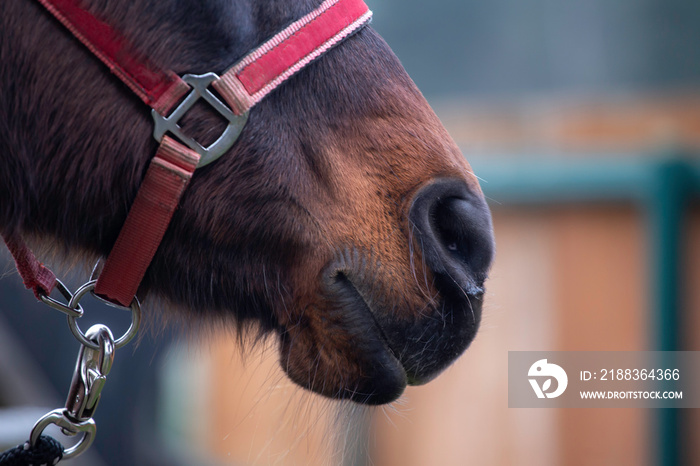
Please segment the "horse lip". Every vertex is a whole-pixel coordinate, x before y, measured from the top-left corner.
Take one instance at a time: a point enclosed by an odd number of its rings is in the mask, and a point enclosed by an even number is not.
[[[370,317],[374,327],[381,338],[381,342],[386,352],[396,364],[403,372],[408,379],[408,375],[400,359],[391,347],[389,340],[383,328],[378,321],[373,310],[368,301],[362,294],[353,280],[345,273],[341,271],[336,271],[333,282],[336,287],[341,287],[347,293],[351,294],[355,305],[363,310],[363,314]]]
[[[382,339],[382,342],[388,352],[397,363],[403,368],[400,359],[391,347],[389,343],[389,340],[386,335],[383,328],[378,321],[374,312],[368,302],[352,280],[346,276],[345,277],[350,290],[356,295],[358,302],[360,302],[371,318],[374,325]]]

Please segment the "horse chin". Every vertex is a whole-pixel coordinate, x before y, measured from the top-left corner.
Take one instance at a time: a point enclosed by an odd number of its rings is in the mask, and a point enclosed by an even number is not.
[[[360,300],[350,299],[345,305],[335,307],[323,317],[310,315],[292,327],[284,329],[280,336],[280,364],[290,378],[302,387],[331,398],[344,400],[348,399],[362,404],[379,405],[394,401],[402,394],[407,384],[407,376],[401,364],[387,345],[367,306]]]

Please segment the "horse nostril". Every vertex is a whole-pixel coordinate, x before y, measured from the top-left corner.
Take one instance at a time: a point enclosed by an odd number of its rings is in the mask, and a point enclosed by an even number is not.
[[[474,193],[461,181],[442,179],[434,182],[420,190],[414,199],[409,216],[414,227],[413,232],[426,264],[436,275],[443,276],[470,294],[480,293],[494,254],[493,236],[490,212],[482,196]]]
[[[475,279],[482,282],[491,261],[492,251],[491,226],[490,217],[481,204],[453,197],[436,201],[430,216],[431,229],[435,234],[437,243],[445,248],[450,257],[461,264],[475,275]]]

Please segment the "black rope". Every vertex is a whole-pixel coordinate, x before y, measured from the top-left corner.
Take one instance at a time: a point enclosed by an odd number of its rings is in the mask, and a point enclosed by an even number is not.
[[[56,440],[51,437],[41,435],[35,445],[32,449],[28,441],[4,452],[0,454],[0,466],[51,466],[56,464],[62,459],[64,450],[61,444]]]

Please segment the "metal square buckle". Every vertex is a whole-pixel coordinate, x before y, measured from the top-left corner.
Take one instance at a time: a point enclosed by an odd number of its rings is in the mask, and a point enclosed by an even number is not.
[[[186,74],[182,79],[193,88],[192,90],[180,104],[169,116],[164,117],[152,109],[152,114],[155,124],[153,136],[160,143],[165,133],[169,132],[190,148],[200,154],[200,161],[197,168],[202,167],[216,160],[228,150],[236,141],[247,121],[248,112],[242,115],[236,115],[212,93],[208,89],[209,85],[219,78],[214,72],[201,75]],[[217,140],[207,147],[203,146],[195,140],[184,133],[178,123],[179,119],[195,104],[200,97],[207,101],[215,110],[229,122],[227,127]]]

